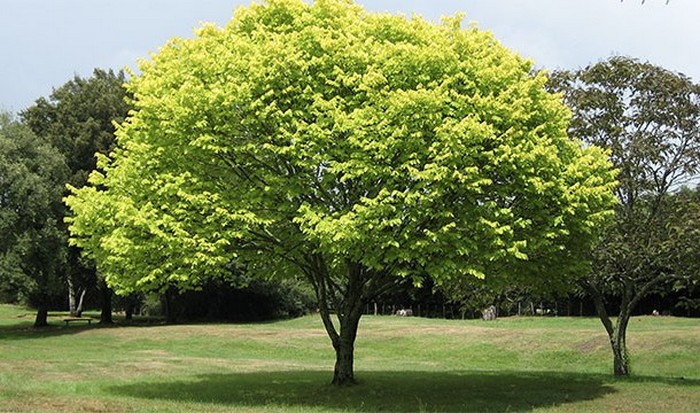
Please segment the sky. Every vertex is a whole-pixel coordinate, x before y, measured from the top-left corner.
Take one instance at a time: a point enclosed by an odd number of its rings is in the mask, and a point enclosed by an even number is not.
[[[193,30],[208,21],[223,27],[238,6],[251,4],[248,0],[0,0],[0,110],[18,113],[40,97],[46,96],[76,75],[89,77],[94,68],[112,69],[135,68],[137,59],[147,58],[173,37],[193,37]],[[700,0],[637,0],[374,0],[355,0],[369,10],[411,16],[415,14],[437,22],[441,16],[464,12],[468,21],[475,21],[480,28],[491,31],[505,46],[525,57],[533,59],[537,67],[551,69],[576,69],[619,54],[634,57],[689,76],[700,84]]]

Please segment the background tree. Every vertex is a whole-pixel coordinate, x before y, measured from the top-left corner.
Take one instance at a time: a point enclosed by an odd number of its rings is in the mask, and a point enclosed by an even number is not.
[[[592,236],[610,207],[613,176],[603,151],[567,139],[568,111],[559,99],[544,91],[545,75],[531,75],[532,65],[500,45],[487,32],[460,28],[459,17],[437,26],[423,20],[368,13],[348,1],[318,0],[311,5],[299,0],[279,0],[239,9],[224,30],[206,25],[193,40],[172,40],[128,83],[136,109],[117,131],[119,147],[99,164],[102,172],[91,175],[91,183],[66,200],[75,214],[70,224],[74,242],[90,253],[110,284],[123,293],[139,289],[190,288],[224,271],[233,261],[251,276],[304,275],[314,288],[323,324],[337,353],[333,384],[354,383],[354,344],[363,307],[375,297],[399,285],[405,276],[418,281],[425,274],[440,282],[450,278],[518,275],[531,278],[552,277],[553,272],[541,273],[542,256],[567,265],[562,274],[579,266]]]
[[[594,299],[598,314],[609,336],[614,357],[614,374],[623,376],[630,375],[626,336],[629,320],[639,301],[660,287],[668,288],[670,282],[685,272],[674,259],[678,232],[670,225],[678,215],[669,195],[696,175],[700,158],[700,87],[685,76],[626,57],[614,57],[578,71],[561,71],[552,76],[551,88],[561,91],[574,113],[570,130],[571,134],[587,143],[607,148],[611,151],[611,160],[619,172],[616,194],[619,201],[615,222],[595,251],[594,277],[583,279],[584,286]],[[606,295],[613,295],[621,299],[619,314],[614,322],[605,301]]]
[[[37,308],[35,326],[46,326],[49,300],[55,291],[63,286],[61,267],[65,261],[67,238],[62,228],[63,207],[61,201],[67,170],[62,156],[49,144],[39,139],[24,125],[11,119],[8,114],[0,114],[0,234],[0,280],[4,287],[16,292]]]
[[[95,69],[91,78],[84,79],[78,76],[53,91],[49,98],[39,98],[35,104],[21,113],[22,118],[35,134],[58,149],[65,158],[70,172],[66,183],[78,188],[86,185],[88,174],[96,168],[96,153],[108,154],[114,147],[115,143],[114,133],[115,129],[114,122],[122,122],[129,110],[124,84],[127,79],[122,71],[117,72]],[[82,300],[88,288],[97,286],[102,304],[101,323],[111,323],[111,298],[113,294],[104,281],[104,277],[96,277],[94,265],[82,259],[76,247],[69,249],[66,269],[69,295],[69,307],[72,314],[79,315],[82,308]]]
[[[680,191],[674,193],[670,200],[672,213],[668,225],[670,236],[666,248],[670,253],[665,257],[667,261],[666,266],[675,268],[675,275],[672,288],[674,292],[682,293],[676,307],[684,308],[688,313],[700,307],[700,186],[693,189],[683,187]]]

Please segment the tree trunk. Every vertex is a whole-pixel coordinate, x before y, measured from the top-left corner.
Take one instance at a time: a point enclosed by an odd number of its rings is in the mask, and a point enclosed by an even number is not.
[[[340,326],[340,331],[337,339],[332,343],[336,353],[336,360],[332,384],[342,386],[357,384],[354,375],[354,343],[356,338],[361,312],[352,312],[341,317]]]
[[[82,315],[84,300],[87,291],[86,287],[85,289],[82,289],[80,295],[79,300],[77,306],[75,310],[75,314],[77,317],[81,317]]]
[[[613,353],[613,359],[614,375],[618,377],[628,377],[630,374],[629,356],[626,344],[626,332],[628,324],[631,315],[626,311],[621,311],[615,326],[614,334],[609,337]]]
[[[85,288],[77,289],[75,284],[70,276],[67,279],[68,287],[68,291],[69,311],[71,316],[76,317],[81,317],[84,299],[87,289]]]
[[[620,377],[627,377],[630,375],[629,364],[629,360],[627,350],[625,344],[613,343],[614,367],[614,375]]]
[[[133,315],[136,307],[133,296],[129,296],[128,298],[127,296],[127,303],[125,307],[125,320],[128,321],[132,321],[133,319]]]
[[[48,326],[48,310],[47,306],[46,306],[42,304],[38,307],[34,325],[34,327],[44,327]]]
[[[74,283],[71,276],[67,276],[68,293],[68,297],[69,311],[70,315],[75,317],[79,316],[76,309],[76,296],[77,296]]]
[[[100,324],[113,324],[112,313],[112,291],[107,285],[105,280],[101,279],[99,282],[99,287],[101,294],[101,305]]]
[[[354,346],[360,319],[362,315],[364,306],[376,298],[381,293],[383,284],[379,284],[384,280],[376,274],[372,274],[358,263],[348,262],[346,284],[341,286],[335,283],[331,278],[328,272],[328,268],[322,255],[309,256],[309,267],[313,270],[305,272],[315,289],[318,301],[319,311],[324,327],[330,339],[336,354],[336,359],[332,384],[338,386],[346,386],[356,384],[354,373]],[[338,329],[332,318],[333,310],[338,318]],[[340,295],[342,297],[339,302],[335,302]]]
[[[630,375],[629,358],[626,345],[626,331],[631,315],[631,311],[629,301],[625,296],[620,309],[620,313],[617,319],[617,323],[613,323],[605,307],[602,295],[598,289],[589,284],[587,286],[593,300],[596,311],[608,335],[613,355],[613,367],[614,375],[618,377],[626,377]]]
[[[177,289],[171,286],[163,293],[162,298],[163,310],[167,325],[168,324],[173,324],[177,323],[178,319],[177,296]]]

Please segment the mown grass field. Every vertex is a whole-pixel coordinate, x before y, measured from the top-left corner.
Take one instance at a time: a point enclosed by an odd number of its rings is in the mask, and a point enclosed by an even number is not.
[[[53,320],[54,326],[43,330],[32,329],[33,312],[6,304],[0,307],[0,412],[271,412],[414,412],[472,411],[487,412],[518,411],[551,412],[700,412],[700,320],[663,317],[639,317],[632,320],[629,340],[635,377],[619,381],[610,375],[611,363],[606,338],[598,321],[591,318],[508,318],[492,322],[367,316],[362,319],[356,347],[356,374],[361,384],[347,388],[330,387],[334,354],[317,316],[260,324],[141,325],[108,327],[80,325],[63,326],[59,317]]]

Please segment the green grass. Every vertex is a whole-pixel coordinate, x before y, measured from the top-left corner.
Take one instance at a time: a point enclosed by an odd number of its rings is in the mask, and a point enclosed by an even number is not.
[[[155,324],[120,325],[113,327],[78,325],[63,326],[58,316],[51,321],[55,326],[40,330],[32,329],[33,311],[0,304],[0,412],[179,412],[200,411],[266,412],[270,411],[313,412],[499,411],[572,412],[606,411],[627,412],[650,411],[679,412],[700,411],[700,320],[663,317],[641,317],[631,320],[629,343],[633,358],[634,378],[619,381],[610,376],[611,364],[607,340],[598,321],[591,318],[510,318],[489,322],[364,316],[356,345],[356,375],[361,384],[347,388],[330,387],[334,355],[318,316],[261,324],[208,324],[167,326]]]

